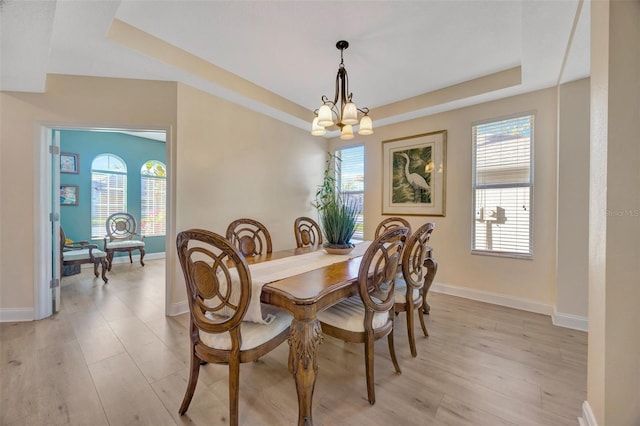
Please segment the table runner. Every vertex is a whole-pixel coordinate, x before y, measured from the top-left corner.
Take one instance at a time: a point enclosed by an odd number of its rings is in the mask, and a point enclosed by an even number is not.
[[[248,321],[267,324],[274,319],[270,314],[263,316],[261,307],[260,298],[262,287],[269,283],[297,275],[354,258],[363,256],[371,242],[365,241],[357,244],[352,252],[346,255],[334,255],[326,253],[323,249],[306,254],[293,256],[255,264],[249,265],[252,281],[252,295],[247,312],[243,320]]]

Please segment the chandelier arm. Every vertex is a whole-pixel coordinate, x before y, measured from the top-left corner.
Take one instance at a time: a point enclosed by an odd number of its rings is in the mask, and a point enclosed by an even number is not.
[[[339,97],[340,89],[341,71],[340,67],[336,75],[335,86],[334,99],[333,104],[336,105],[338,101]]]
[[[348,84],[348,79],[346,70],[344,67],[340,67],[338,74],[341,83],[340,86],[341,91],[340,96],[341,104],[340,111],[342,111],[347,101],[346,97]],[[338,93],[336,93],[336,101],[338,97]]]
[[[347,69],[343,67],[344,74],[343,77],[343,88],[342,86],[343,94],[343,98],[344,100],[346,96],[346,102],[352,102],[352,98],[353,94],[350,92],[349,85],[349,81]]]

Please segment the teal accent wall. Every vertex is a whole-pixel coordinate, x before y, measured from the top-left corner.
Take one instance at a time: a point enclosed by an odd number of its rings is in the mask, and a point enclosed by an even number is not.
[[[166,143],[122,133],[73,130],[60,130],[60,151],[79,154],[79,174],[60,173],[60,184],[78,185],[78,206],[60,206],[60,222],[68,238],[75,241],[90,240],[91,233],[91,165],[93,160],[97,155],[109,153],[117,156],[125,161],[127,169],[127,210],[135,217],[139,228],[141,208],[140,170],[145,161],[156,160],[163,162],[166,166]],[[165,252],[165,236],[145,237],[145,250],[147,254],[152,253]],[[90,241],[102,249],[103,245],[103,239]],[[129,255],[126,253],[116,253],[116,255]]]

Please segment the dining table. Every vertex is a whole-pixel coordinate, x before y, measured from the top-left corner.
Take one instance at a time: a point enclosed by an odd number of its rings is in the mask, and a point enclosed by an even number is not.
[[[341,301],[358,293],[358,278],[361,259],[372,241],[362,241],[357,244],[351,253],[343,255],[328,255],[321,246],[311,246],[268,253],[244,258],[250,268],[255,294],[260,293],[259,303],[255,303],[253,315],[258,316],[257,320],[261,321],[260,305],[265,304],[287,311],[293,316],[288,341],[290,347],[288,365],[295,382],[298,401],[298,425],[313,425],[312,408],[313,396],[318,370],[317,353],[323,338],[321,326],[317,317],[318,313]],[[430,308],[426,301],[426,296],[436,271],[428,276],[422,289],[425,313],[428,314]],[[433,249],[429,247],[426,254],[426,259],[432,259]]]
[[[318,372],[317,352],[323,339],[321,327],[317,317],[318,313],[340,301],[358,293],[357,282],[361,258],[370,242],[364,242],[357,245],[352,254],[339,257],[335,254],[331,263],[300,273],[294,268],[291,275],[263,285],[260,294],[260,302],[289,312],[293,317],[288,342],[290,346],[288,366],[295,382],[298,400],[298,425],[313,425],[312,406],[314,389]],[[288,257],[309,254],[323,249],[320,247],[310,247],[286,250],[245,258],[250,266],[258,263],[274,261]],[[284,272],[279,272],[280,276],[289,275]]]

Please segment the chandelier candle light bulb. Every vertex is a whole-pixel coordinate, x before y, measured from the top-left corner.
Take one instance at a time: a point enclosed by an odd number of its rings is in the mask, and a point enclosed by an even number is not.
[[[372,119],[368,116],[369,108],[358,108],[352,100],[353,94],[349,92],[349,86],[347,70],[344,66],[343,55],[344,50],[349,47],[349,43],[345,40],[341,40],[336,43],[336,47],[340,50],[341,60],[336,77],[336,90],[332,102],[327,96],[322,96],[322,100],[323,104],[318,109],[313,112],[315,116],[312,122],[312,127],[311,134],[315,136],[322,136],[326,134],[326,127],[337,125],[340,130],[340,139],[354,139],[354,134],[353,126],[359,123],[358,134],[363,135],[369,135],[373,134],[373,126]],[[362,117],[358,118],[360,112]]]

